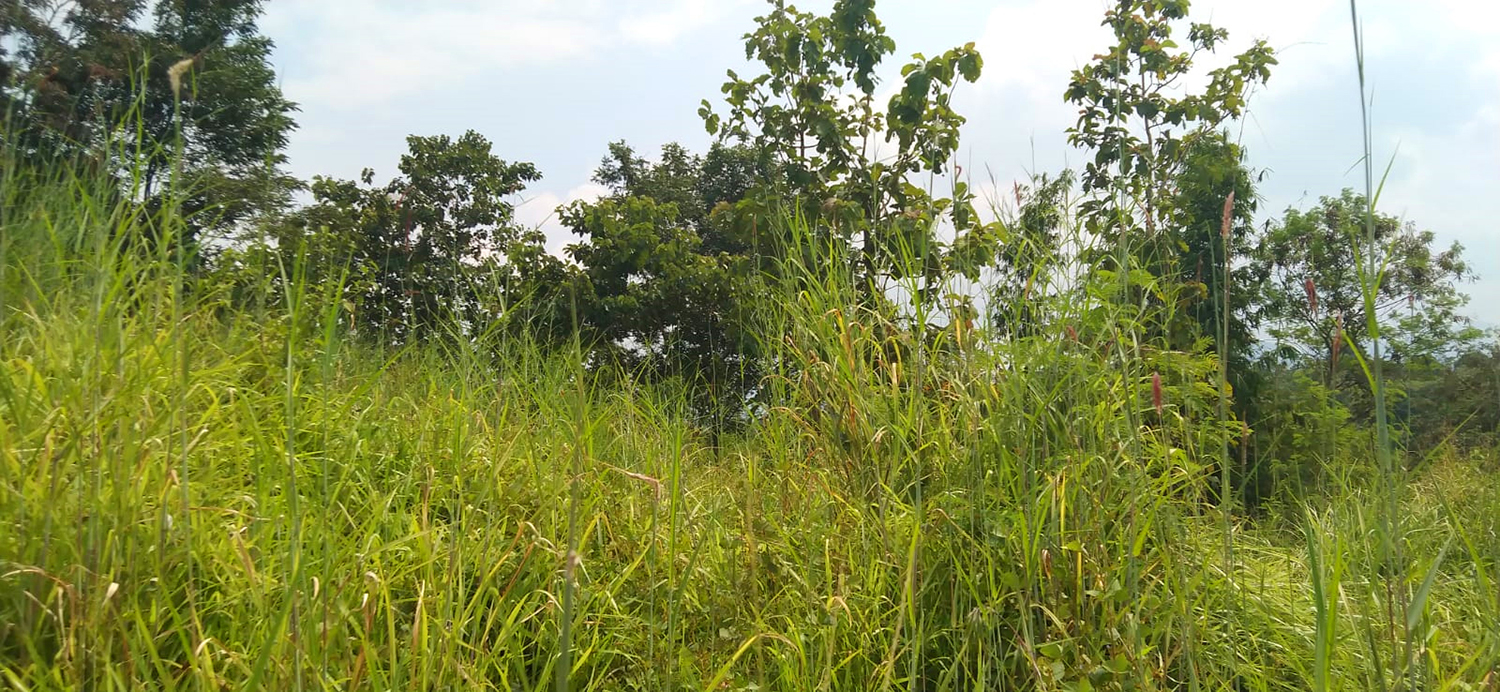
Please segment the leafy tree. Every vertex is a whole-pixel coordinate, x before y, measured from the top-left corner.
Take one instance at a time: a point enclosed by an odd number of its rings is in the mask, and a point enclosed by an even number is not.
[[[1364,197],[1346,189],[1339,197],[1323,197],[1317,206],[1305,211],[1289,209],[1282,220],[1268,229],[1253,256],[1255,271],[1265,279],[1265,294],[1258,312],[1284,354],[1319,362],[1336,379],[1339,358],[1364,345],[1365,324],[1372,318],[1392,327],[1385,330],[1392,360],[1450,353],[1468,334],[1468,320],[1457,311],[1468,301],[1458,285],[1474,277],[1457,242],[1444,249],[1434,249],[1434,233],[1379,213],[1374,220],[1376,243],[1385,248],[1384,266],[1372,306],[1365,305],[1361,272],[1365,211]],[[1403,311],[1420,304],[1420,316],[1413,310],[1403,318]]]
[[[1296,364],[1272,360],[1261,364],[1257,371],[1259,383],[1253,403],[1253,414],[1246,419],[1251,431],[1246,452],[1247,467],[1240,469],[1236,483],[1247,507],[1263,507],[1278,500],[1293,500],[1290,506],[1299,512],[1308,493],[1330,485],[1329,471],[1338,452],[1356,448],[1369,442],[1360,429],[1350,424],[1350,411],[1316,375]],[[1353,469],[1339,468],[1341,474]]]
[[[1170,260],[1181,286],[1173,314],[1180,323],[1169,325],[1168,335],[1174,348],[1187,349],[1192,340],[1207,335],[1217,344],[1221,339],[1228,375],[1240,414],[1247,414],[1255,399],[1256,375],[1254,364],[1258,323],[1257,305],[1260,299],[1260,276],[1247,258],[1257,239],[1253,222],[1258,203],[1255,185],[1260,175],[1246,167],[1244,150],[1222,131],[1191,138],[1184,145],[1182,166],[1161,204],[1163,216],[1174,219],[1173,243],[1176,249]]]
[[[1078,206],[1085,227],[1101,242],[1085,254],[1095,262],[1111,257],[1120,272],[1129,272],[1130,284],[1163,306],[1161,335],[1171,348],[1186,349],[1205,335],[1217,342],[1225,325],[1230,335],[1224,351],[1246,368],[1251,331],[1242,302],[1225,314],[1223,287],[1244,284],[1243,272],[1224,283],[1224,275],[1246,243],[1255,204],[1252,173],[1242,165],[1243,152],[1218,128],[1243,114],[1250,90],[1268,80],[1276,59],[1265,41],[1258,41],[1227,64],[1209,71],[1200,91],[1184,87],[1199,57],[1216,51],[1228,38],[1227,31],[1205,23],[1187,24],[1188,48],[1180,48],[1172,36],[1188,16],[1189,0],[1121,0],[1106,12],[1103,24],[1111,29],[1116,43],[1073,74],[1064,98],[1080,107],[1078,120],[1068,131],[1070,143],[1093,152],[1080,177],[1086,197]],[[1144,269],[1152,279],[1150,291],[1134,269]]]
[[[748,147],[714,143],[705,155],[693,155],[679,144],[670,143],[663,146],[660,158],[654,162],[639,156],[627,143],[622,141],[609,144],[609,152],[597,170],[593,180],[608,187],[613,198],[638,197],[676,205],[679,218],[699,235],[706,253],[726,252],[737,255],[752,253],[756,239],[741,233],[738,225],[731,222],[732,213],[715,219],[715,212],[722,212],[748,197],[763,182],[774,177],[761,156]]]
[[[667,144],[655,163],[640,157],[624,142],[616,142],[594,176],[612,192],[600,201],[575,203],[561,211],[562,222],[581,238],[566,251],[580,265],[579,301],[583,327],[593,345],[616,361],[663,376],[680,377],[692,386],[699,411],[717,431],[732,422],[759,378],[758,343],[751,327],[758,279],[750,244],[713,212],[740,201],[759,178],[757,156],[747,148],[716,145],[704,156],[692,155],[677,144]]]
[[[526,248],[542,244],[538,233],[521,230],[514,224],[512,197],[541,176],[530,163],[509,163],[492,154],[490,141],[471,130],[458,138],[409,136],[409,152],[401,157],[398,176],[381,186],[374,185],[374,172],[366,168],[359,182],[319,177],[312,182],[313,204],[292,214],[274,233],[277,246],[290,253],[309,243],[322,250],[312,263],[324,271],[324,281],[345,266],[350,267],[351,289],[356,301],[356,326],[378,331],[398,340],[428,336],[459,319],[473,326],[488,314],[476,288],[495,274],[497,263],[511,253],[538,256]]]
[[[1068,131],[1070,143],[1093,152],[1080,177],[1086,197],[1078,207],[1084,225],[1101,242],[1087,253],[1091,260],[1125,260],[1119,270],[1145,269],[1154,280],[1154,297],[1163,308],[1161,335],[1169,349],[1189,350],[1204,336],[1221,343],[1238,390],[1248,383],[1254,327],[1255,276],[1237,261],[1252,243],[1256,174],[1244,165],[1244,152],[1220,126],[1243,115],[1250,90],[1268,80],[1276,60],[1272,51],[1261,39],[1222,66],[1209,71],[1199,90],[1184,87],[1200,57],[1215,53],[1228,38],[1227,31],[1205,23],[1187,23],[1187,48],[1181,48],[1172,37],[1188,19],[1189,0],[1121,0],[1107,11],[1103,24],[1111,29],[1115,43],[1073,74],[1064,98],[1080,107],[1078,120]]]
[[[731,70],[723,89],[729,111],[721,117],[705,99],[700,112],[710,132],[745,144],[765,157],[765,166],[778,174],[767,182],[762,197],[792,201],[806,218],[822,220],[821,228],[860,250],[850,254],[867,287],[877,276],[900,271],[891,260],[903,248],[936,260],[939,251],[931,232],[935,220],[946,213],[961,233],[976,225],[967,184],[956,182],[952,200],[936,200],[909,180],[919,173],[943,173],[957,147],[959,128],[965,120],[951,108],[951,94],[958,80],[976,81],[983,63],[972,43],[929,58],[919,55],[902,69],[902,86],[881,111],[875,103],[876,69],[896,48],[875,13],[873,0],[837,0],[827,16],[800,11],[781,0],[770,0],[771,11],[757,19],[757,28],[745,36],[747,57],[763,65],[765,73],[746,80]],[[933,260],[920,270],[935,273],[941,264]]]
[[[1261,39],[1226,65],[1209,71],[1204,89],[1196,92],[1182,88],[1201,53],[1213,53],[1228,37],[1228,32],[1205,23],[1189,23],[1187,33],[1189,48],[1183,51],[1173,39],[1174,26],[1188,18],[1189,0],[1120,0],[1106,14],[1103,24],[1111,29],[1116,44],[1073,73],[1064,98],[1080,107],[1077,123],[1068,130],[1070,143],[1093,152],[1093,159],[1085,164],[1081,180],[1084,191],[1100,195],[1082,204],[1083,215],[1095,232],[1112,242],[1136,228],[1144,231],[1144,240],[1137,249],[1151,268],[1168,258],[1153,256],[1163,248],[1171,248],[1172,233],[1183,225],[1171,214],[1170,193],[1181,175],[1195,139],[1215,136],[1222,123],[1242,116],[1251,88],[1268,80],[1276,61],[1269,46]]]
[[[1093,153],[1080,175],[1085,198],[1078,206],[1080,218],[1097,243],[1084,249],[1083,258],[1097,268],[1114,267],[1091,278],[1122,304],[1156,308],[1142,314],[1147,340],[1170,351],[1200,352],[1207,343],[1217,345],[1224,383],[1245,390],[1254,377],[1248,368],[1252,330],[1244,297],[1235,298],[1234,286],[1246,284],[1244,272],[1235,270],[1237,256],[1249,235],[1255,200],[1251,173],[1243,166],[1243,153],[1219,128],[1243,115],[1251,89],[1266,82],[1277,59],[1263,39],[1198,81],[1192,74],[1199,57],[1214,54],[1228,38],[1228,32],[1206,23],[1188,22],[1190,0],[1118,0],[1107,10],[1103,23],[1112,32],[1114,44],[1073,73],[1063,98],[1079,107],[1078,121],[1068,130],[1069,142]],[[1235,469],[1226,445],[1220,494],[1228,494]],[[1186,22],[1186,48],[1173,40]],[[1246,417],[1248,396],[1240,396],[1239,416]],[[1231,415],[1222,398],[1220,416]]]
[[[7,77],[0,90],[12,120],[10,148],[43,165],[57,156],[80,156],[118,169],[124,188],[153,206],[163,204],[168,181],[194,235],[207,230],[223,231],[257,213],[283,208],[297,182],[280,171],[295,106],[282,96],[269,60],[272,44],[255,26],[262,9],[262,0],[102,0],[91,2],[19,0],[7,4],[0,22],[0,44],[14,47],[0,56],[0,73]]]
[[[1454,440],[1465,446],[1491,438],[1497,398],[1487,394],[1494,389],[1494,345],[1481,342],[1486,333],[1445,309],[1428,310],[1412,296],[1403,309],[1396,309],[1392,324],[1383,324],[1381,334],[1385,344],[1383,369],[1392,397],[1388,409],[1394,431],[1400,434],[1411,464],[1424,455],[1452,435]],[[1363,388],[1355,388],[1363,396]]]
[[[1500,343],[1474,343],[1455,357],[1439,363],[1433,375],[1420,382],[1406,384],[1407,400],[1395,409],[1396,416],[1410,429],[1412,449],[1426,450],[1448,439],[1461,448],[1491,449],[1500,438]],[[1406,378],[1402,372],[1396,372],[1392,381],[1400,382]]]

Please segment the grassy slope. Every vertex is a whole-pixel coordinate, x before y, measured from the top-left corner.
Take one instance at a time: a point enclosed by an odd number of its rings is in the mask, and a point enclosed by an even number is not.
[[[1500,476],[1454,459],[1426,470],[1402,503],[1410,570],[1394,578],[1425,598],[1407,613],[1386,610],[1387,584],[1372,556],[1375,501],[1352,488],[1308,511],[1306,521],[1234,525],[1233,555],[1224,556],[1222,519],[1205,500],[1222,431],[1205,424],[1215,404],[1214,363],[1130,346],[1141,315],[1106,312],[1099,304],[1057,306],[1079,339],[1052,334],[1001,345],[950,332],[937,346],[914,344],[850,308],[849,292],[835,277],[804,275],[810,290],[784,296],[775,316],[785,337],[772,387],[779,405],[721,450],[708,450],[685,423],[680,395],[627,383],[589,384],[574,361],[504,344],[496,353],[426,347],[393,354],[342,341],[318,307],[339,304],[310,294],[291,309],[233,311],[211,291],[179,295],[171,262],[127,261],[105,240],[112,229],[133,228],[128,206],[102,207],[78,189],[60,187],[5,217],[0,392],[0,679],[19,689],[545,689],[553,685],[563,620],[570,622],[571,687],[582,689],[1156,689],[1303,689],[1320,678],[1329,689],[1387,686],[1409,649],[1413,679],[1430,689],[1495,689],[1500,605],[1495,583]],[[1151,402],[1150,373],[1167,372],[1164,409]]]

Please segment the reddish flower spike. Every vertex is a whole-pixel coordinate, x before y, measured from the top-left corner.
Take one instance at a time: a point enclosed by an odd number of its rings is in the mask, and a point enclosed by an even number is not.
[[[1160,416],[1164,410],[1162,381],[1159,373],[1153,372],[1152,379],[1152,391],[1153,405]]]

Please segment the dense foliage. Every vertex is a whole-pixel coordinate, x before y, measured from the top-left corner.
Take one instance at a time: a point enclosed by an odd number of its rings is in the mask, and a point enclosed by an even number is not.
[[[0,13],[0,106],[9,122],[4,130],[7,153],[41,166],[62,158],[81,158],[120,177],[122,188],[154,205],[174,204],[187,222],[181,239],[192,244],[202,232],[228,233],[238,222],[285,207],[298,183],[280,170],[296,107],[283,97],[269,61],[272,45],[257,29],[262,0],[165,1],[125,0],[66,2],[51,0],[13,0]]]
[[[411,136],[392,178],[290,180],[279,170],[294,107],[276,89],[256,0],[53,2],[20,0],[0,14],[0,94],[7,112],[0,186],[0,680],[17,689],[1139,689],[1496,690],[1499,683],[1500,347],[1462,315],[1472,268],[1429,230],[1373,212],[1370,196],[1347,190],[1258,225],[1260,172],[1232,132],[1278,61],[1264,41],[1208,70],[1228,31],[1190,20],[1188,0],[1119,0],[1103,16],[1114,40],[1059,88],[1080,114],[1069,135],[1088,163],[1017,183],[1009,200],[980,200],[954,160],[963,123],[952,96],[984,68],[974,44],[911,59],[886,103],[876,103],[881,65],[897,50],[870,0],[837,0],[825,15],[773,1],[743,40],[757,75],[728,74],[721,104],[705,100],[699,113],[715,141],[701,154],[671,143],[654,156],[611,142],[594,176],[606,194],[556,210],[571,240],[559,255],[514,216],[518,197],[542,176],[533,164],[506,160],[482,134]]]

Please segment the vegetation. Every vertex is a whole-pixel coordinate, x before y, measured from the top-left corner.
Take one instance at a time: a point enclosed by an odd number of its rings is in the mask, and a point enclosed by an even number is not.
[[[532,164],[504,160],[481,135],[414,136],[391,181],[313,179],[310,203],[293,207],[278,166],[292,108],[272,85],[255,2],[154,3],[154,30],[139,29],[146,3],[78,3],[53,22],[41,2],[20,2],[0,23],[6,114],[0,187],[0,681],[12,689],[577,689],[1500,690],[1500,350],[1462,317],[1463,252],[1382,214],[1368,150],[1367,184],[1256,229],[1256,173],[1231,128],[1276,62],[1263,43],[1181,89],[1228,34],[1190,22],[1187,1],[1121,0],[1103,19],[1117,40],[1065,85],[1081,116],[1071,135],[1093,158],[1083,171],[1041,175],[985,209],[952,162],[961,123],[950,94],[983,68],[973,45],[913,60],[887,105],[874,103],[876,66],[895,50],[869,0],[839,0],[825,16],[774,3],[745,39],[761,76],[728,76],[723,107],[706,102],[700,114],[721,140],[701,155],[669,144],[654,161],[616,141],[596,172],[608,195],[558,210],[576,240],[557,258],[513,218],[513,197],[541,176]],[[129,74],[133,63],[158,80],[54,93],[50,68]],[[236,231],[230,242],[204,243],[209,228]],[[916,184],[942,174],[946,192]]]
[[[7,154],[43,167],[61,157],[116,174],[133,194],[153,205],[163,204],[168,187],[189,223],[181,240],[193,245],[202,232],[228,233],[237,223],[285,205],[298,183],[280,170],[296,106],[283,98],[269,61],[271,42],[255,26],[262,9],[261,0],[221,0],[190,2],[14,0],[0,10],[0,101],[7,117]]]

